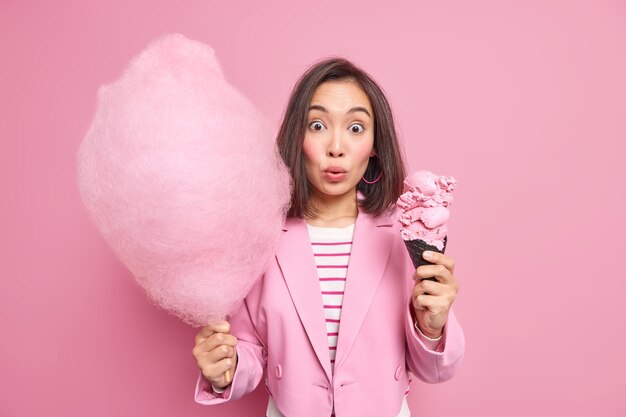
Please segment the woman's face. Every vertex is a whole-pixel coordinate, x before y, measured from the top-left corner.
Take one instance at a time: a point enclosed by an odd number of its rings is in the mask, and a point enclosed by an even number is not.
[[[321,84],[316,88],[310,104],[303,145],[307,176],[313,188],[313,193],[320,197],[340,196],[350,192],[354,192],[367,167],[369,159],[373,154],[374,132],[374,115],[369,98],[356,82],[344,80],[340,81],[328,81]]]

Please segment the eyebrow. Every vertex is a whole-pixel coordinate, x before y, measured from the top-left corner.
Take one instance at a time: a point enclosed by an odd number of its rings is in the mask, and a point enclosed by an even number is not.
[[[370,118],[372,117],[367,109],[361,106],[356,106],[349,109],[346,114],[348,114],[356,112],[363,112],[367,114]],[[314,110],[318,110],[327,113],[329,113],[327,109],[321,105],[310,105],[309,110],[308,108],[309,111]]]

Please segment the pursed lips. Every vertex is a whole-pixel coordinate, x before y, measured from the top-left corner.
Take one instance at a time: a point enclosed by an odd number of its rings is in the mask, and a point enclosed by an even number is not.
[[[341,173],[345,173],[347,172],[344,168],[332,166],[327,168],[322,172],[326,172],[336,174]]]

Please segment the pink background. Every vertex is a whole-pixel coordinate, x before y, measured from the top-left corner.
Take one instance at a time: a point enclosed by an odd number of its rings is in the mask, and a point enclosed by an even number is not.
[[[278,124],[294,81],[312,62],[332,54],[344,55],[368,71],[388,93],[412,169],[426,169],[458,177],[459,187],[452,218],[448,253],[456,259],[461,291],[454,305],[468,341],[464,364],[454,380],[436,386],[415,381],[408,401],[414,416],[626,416],[626,327],[624,255],[626,196],[624,160],[626,133],[626,3],[618,1],[509,1],[335,2],[118,1],[97,2],[71,1],[43,2],[4,0],[0,3],[0,184],[1,188],[0,334],[0,415],[5,416],[262,416],[268,400],[263,385],[242,400],[210,408],[195,404],[192,397],[198,369],[191,354],[196,331],[151,305],[90,222],[78,197],[74,156],[94,114],[97,86],[115,80],[131,58],[162,32],[179,32],[214,46],[228,78]]]

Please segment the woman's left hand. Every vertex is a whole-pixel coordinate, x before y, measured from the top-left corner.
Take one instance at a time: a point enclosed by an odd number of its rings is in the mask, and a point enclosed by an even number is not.
[[[431,338],[437,338],[443,334],[443,328],[447,320],[449,311],[459,290],[458,284],[454,276],[454,259],[444,254],[425,250],[424,255],[431,254],[433,258],[423,257],[436,265],[422,265],[417,268],[414,277],[416,283],[413,289],[412,302],[418,326],[425,335]],[[437,281],[426,280],[422,278],[429,278],[434,277]]]

